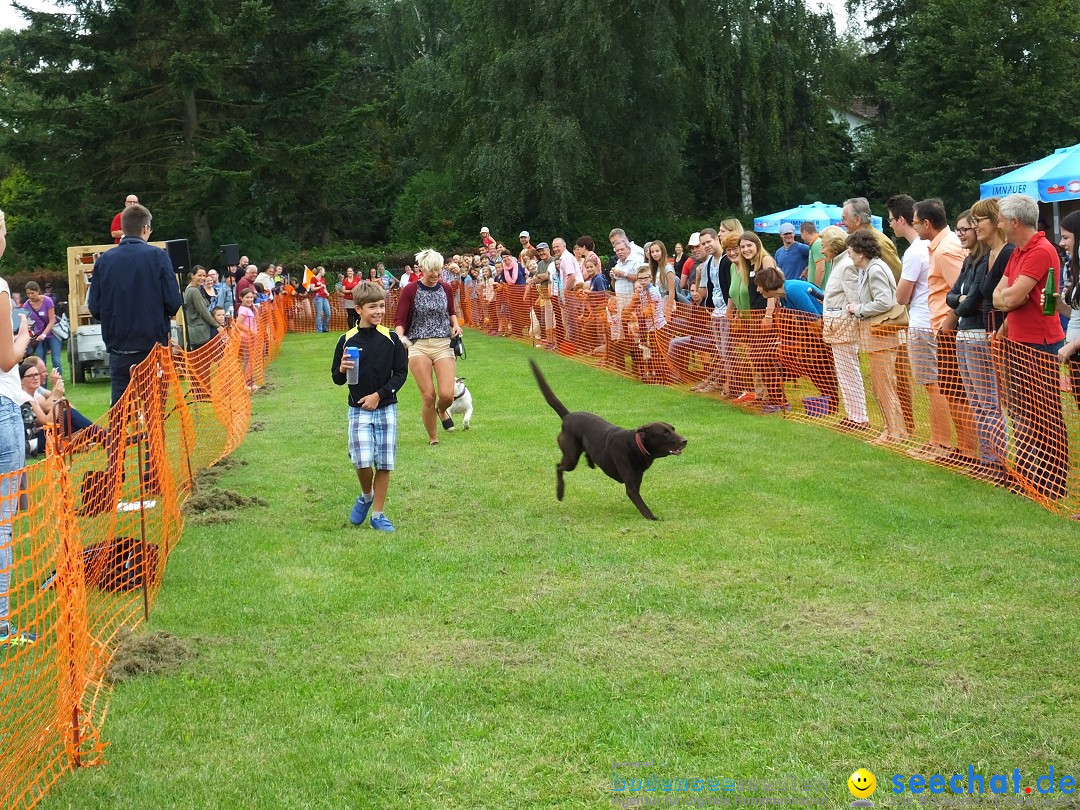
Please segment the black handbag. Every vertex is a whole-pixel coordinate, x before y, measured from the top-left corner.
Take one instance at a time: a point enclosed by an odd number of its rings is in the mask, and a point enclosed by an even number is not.
[[[455,337],[451,337],[450,341],[450,345],[456,358],[466,359],[466,352],[461,335]]]

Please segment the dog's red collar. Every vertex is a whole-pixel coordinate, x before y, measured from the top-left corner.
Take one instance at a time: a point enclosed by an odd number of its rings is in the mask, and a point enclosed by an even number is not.
[[[647,457],[651,457],[651,455],[646,449],[643,443],[640,432],[635,432],[635,438],[638,449]]]

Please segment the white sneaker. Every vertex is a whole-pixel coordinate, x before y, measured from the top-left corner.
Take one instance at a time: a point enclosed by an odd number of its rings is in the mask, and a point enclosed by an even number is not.
[[[152,508],[156,506],[156,500],[137,501],[131,502],[120,500],[117,507],[117,512],[125,512],[138,511]]]

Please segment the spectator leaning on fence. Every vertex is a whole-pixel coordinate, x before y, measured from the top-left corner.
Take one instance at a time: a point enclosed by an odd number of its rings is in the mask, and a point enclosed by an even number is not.
[[[957,317],[956,343],[958,363],[964,388],[974,414],[979,443],[980,476],[1001,483],[1005,482],[1006,427],[998,397],[997,382],[987,330],[987,310],[993,313],[992,306],[985,296],[984,289],[989,287],[991,296],[1013,249],[998,226],[997,199],[982,200],[958,218],[956,231],[968,253],[959,277],[948,294],[947,301]],[[986,275],[996,273],[991,284]]]
[[[923,238],[912,223],[915,218],[915,200],[908,195],[895,195],[887,201],[888,218],[890,226],[897,237],[907,240],[909,244],[902,257],[901,277],[897,285],[897,301],[909,307],[908,342],[911,366],[915,382],[925,387],[928,396],[930,433],[929,441],[921,447],[910,450],[909,455],[926,460],[948,457],[951,452],[951,421],[948,403],[938,384],[937,354],[937,341],[932,327],[929,302],[930,242]]]
[[[999,202],[999,222],[1007,238],[1015,247],[993,296],[994,308],[1007,313],[1002,334],[1019,347],[1009,347],[1006,353],[1010,381],[1008,392],[1017,450],[1016,467],[1026,484],[1045,497],[1054,499],[1065,497],[1068,468],[1068,441],[1059,391],[1057,355],[1064,343],[1064,334],[1057,314],[1044,315],[1040,299],[1049,273],[1058,274],[1060,261],[1057,251],[1041,231],[1037,231],[1038,203],[1027,195],[1009,195]],[[1039,359],[1051,355],[1051,362]]]
[[[6,280],[0,278],[0,353],[0,644],[34,643],[37,635],[31,632],[20,633],[11,623],[9,613],[9,595],[13,561],[12,529],[18,506],[20,487],[20,470],[24,467],[26,443],[22,414],[19,405],[22,384],[18,364],[26,352],[31,337],[25,314],[19,315],[19,327],[17,332],[6,327],[12,322],[11,292]],[[0,258],[6,249],[6,218],[0,210]]]
[[[858,353],[858,334],[854,317],[847,310],[847,305],[858,301],[858,277],[847,248],[847,234],[837,226],[829,226],[821,232],[823,254],[832,267],[824,291],[822,337],[831,350],[842,402],[847,417],[838,424],[843,430],[862,431],[870,428],[867,412],[864,383]]]
[[[929,241],[928,303],[933,334],[936,374],[940,389],[948,403],[947,420],[944,433],[951,446],[951,431],[955,430],[956,444],[948,457],[949,461],[971,465],[977,461],[977,441],[974,428],[974,420],[963,386],[956,360],[955,331],[955,316],[947,305],[947,294],[960,274],[964,258],[964,249],[957,235],[949,227],[943,203],[936,198],[916,203],[914,225],[921,237]]]
[[[1080,237],[1080,211],[1074,211],[1066,216],[1061,223],[1061,247],[1066,251],[1068,266],[1063,292],[1057,306],[1058,313],[1069,317],[1066,336],[1067,342],[1059,352],[1059,359],[1068,366],[1074,399],[1080,409],[1080,282],[1080,261],[1078,261],[1078,237]]]
[[[880,444],[891,444],[909,438],[896,389],[896,348],[901,342],[898,329],[891,327],[874,327],[870,322],[872,318],[885,315],[896,305],[896,285],[891,270],[882,259],[880,243],[869,229],[860,229],[847,237],[848,251],[858,272],[858,299],[846,305],[846,312],[860,321],[860,344],[870,355],[871,381],[875,397],[885,419],[886,429],[874,442]]]

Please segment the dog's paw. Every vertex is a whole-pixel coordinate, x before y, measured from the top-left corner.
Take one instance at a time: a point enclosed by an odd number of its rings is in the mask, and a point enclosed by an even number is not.
[[[465,429],[466,431],[470,429],[470,423],[468,422],[464,422],[462,426],[464,431]]]

